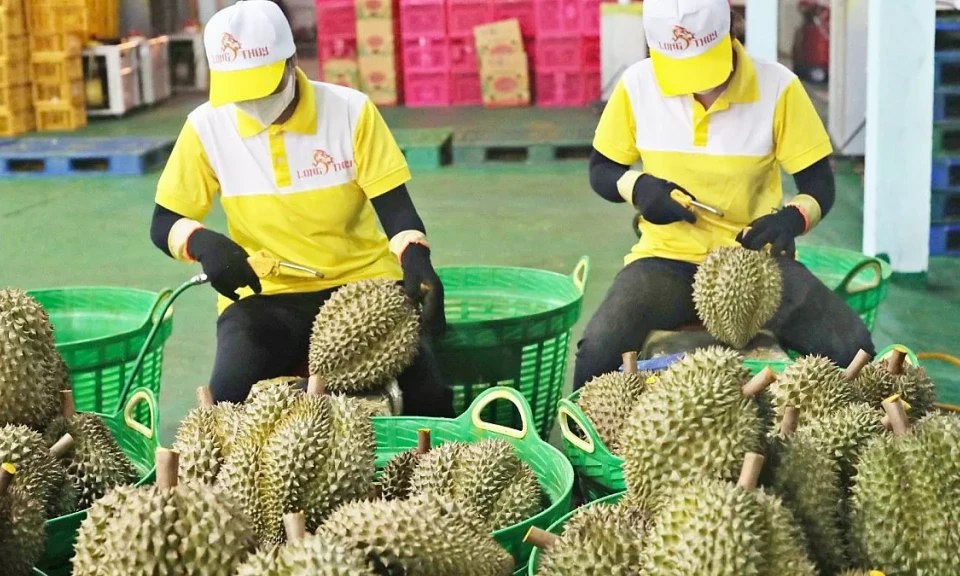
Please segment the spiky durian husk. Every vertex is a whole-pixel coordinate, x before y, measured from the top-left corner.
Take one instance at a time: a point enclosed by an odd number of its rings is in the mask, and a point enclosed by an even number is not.
[[[191,410],[181,422],[178,428],[173,446],[180,454],[179,463],[180,477],[185,480],[197,480],[211,485],[215,482],[223,460],[222,442],[219,436],[219,426],[217,420],[217,409],[213,406],[204,406]]]
[[[67,378],[62,359],[54,346],[53,330],[47,314],[37,301],[21,290],[9,288],[0,290],[0,425],[11,424],[20,424],[28,426],[35,430],[42,430],[50,420],[56,416],[60,408],[59,393]]]
[[[81,505],[81,490],[71,476],[66,476],[58,489],[49,516],[55,518],[68,515],[86,507]]]
[[[743,374],[737,369],[720,365],[714,371],[708,367],[692,369],[713,355],[709,350],[686,355],[685,364],[679,367],[682,372],[671,374],[673,367],[641,397],[624,426],[621,438],[624,476],[633,501],[645,509],[651,510],[656,506],[652,501],[664,488],[700,477],[734,480],[738,477],[745,453],[760,450],[763,427],[756,402],[742,395]]]
[[[419,335],[419,315],[399,285],[392,280],[372,279],[348,284],[340,289],[324,304],[316,318],[311,337],[309,360],[310,371],[323,377],[328,390],[333,392],[358,393],[382,386],[412,363],[418,351]]]
[[[45,515],[43,502],[30,494],[28,489],[18,484],[19,474],[18,472],[4,495],[0,497],[0,560],[3,576],[25,576],[32,573],[32,568],[42,557],[46,543]]]
[[[805,422],[811,421],[858,401],[858,395],[852,384],[845,379],[839,367],[829,359],[821,356],[812,355],[799,358],[796,362],[788,366],[768,388],[776,403],[778,428],[782,419],[785,407],[789,405],[796,406],[802,410],[801,418]]]
[[[580,392],[577,403],[609,450],[615,454],[619,454],[619,433],[630,412],[645,389],[645,381],[653,374],[648,372],[634,373],[612,372],[597,377],[586,383]]]
[[[272,546],[255,554],[239,567],[236,576],[296,576],[309,575],[332,576],[376,576],[359,550],[347,547],[336,541],[329,539],[323,539],[313,535],[308,536],[295,542],[290,542],[283,546]]]
[[[135,489],[127,486],[113,490],[95,503],[82,523],[78,536],[73,575],[117,576],[135,574],[189,574],[193,576],[233,576],[238,565],[256,548],[256,538],[247,518],[228,495],[200,482],[188,482],[171,489],[148,486]]]
[[[40,434],[23,425],[9,425],[0,427],[0,462],[8,462],[14,464],[18,471],[16,476],[17,482],[27,493],[42,503],[47,513],[52,515],[56,509],[58,491],[66,476],[66,471],[63,463],[49,455],[49,448]]]
[[[739,247],[720,247],[711,251],[699,267],[694,277],[693,298],[696,310],[706,329],[720,341],[738,349],[744,348],[770,319],[779,307],[782,293],[782,275],[776,261],[766,252],[749,250]]]
[[[233,441],[238,431],[243,413],[243,409],[241,405],[228,402],[221,402],[214,406],[215,413],[216,433],[216,437],[220,439],[221,456],[225,458],[229,451]]]
[[[862,452],[853,489],[851,534],[859,565],[874,566],[889,574],[920,574],[936,576],[960,574],[960,557],[955,553],[960,539],[960,468],[960,420],[954,415],[931,414],[922,419],[904,436],[885,435],[874,438]]]
[[[381,472],[379,480],[382,498],[386,500],[403,500],[410,496],[412,478],[421,455],[414,449],[401,452],[388,461]]]
[[[522,464],[514,477],[495,501],[489,517],[489,522],[493,530],[509,527],[525,521],[538,513],[542,510],[542,490],[536,475],[530,467]]]
[[[357,501],[342,505],[331,514],[317,533],[317,537],[338,539],[348,546],[358,549],[367,557],[378,574],[416,574],[420,576],[509,576],[514,570],[513,558],[478,523],[472,511],[450,499],[433,494],[419,494],[407,500],[394,500]]]
[[[716,376],[717,375],[744,383],[749,379],[750,375],[749,369],[744,366],[744,356],[739,352],[720,346],[707,346],[686,354],[671,364],[668,369],[658,374],[658,381],[650,387],[663,385],[670,386],[684,386],[686,381],[702,375]]]
[[[566,576],[570,575],[599,576],[638,574],[641,566],[643,545],[650,527],[650,518],[643,510],[622,504],[612,505],[596,504],[580,508],[565,525],[558,541],[540,553],[537,576]]]
[[[240,407],[235,428],[234,441],[245,436],[250,436],[259,441],[269,435],[273,428],[294,403],[304,394],[294,386],[297,379],[289,377],[281,377],[260,381],[253,385],[247,399]]]
[[[803,433],[818,446],[820,451],[830,456],[838,462],[840,467],[842,485],[848,488],[855,473],[861,451],[872,438],[883,435],[886,431],[882,424],[883,412],[865,403],[858,402],[838,409],[819,418],[807,421],[801,416],[801,423],[797,433]]]
[[[911,421],[916,421],[935,409],[934,403],[936,399],[934,386],[924,368],[904,364],[902,374],[892,374],[886,368],[886,360],[881,360],[865,365],[853,383],[862,401],[878,408],[882,408],[882,402],[891,396],[896,394],[911,407],[907,414]]]

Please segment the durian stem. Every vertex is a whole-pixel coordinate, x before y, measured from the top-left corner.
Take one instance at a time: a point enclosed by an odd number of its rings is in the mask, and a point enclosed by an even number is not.
[[[431,430],[426,428],[422,428],[418,430],[418,440],[417,453],[421,455],[426,454],[431,449]]]
[[[637,374],[637,366],[638,356],[637,352],[632,352],[627,352],[622,355],[622,358],[624,366],[624,374]]]
[[[882,404],[887,416],[888,421],[891,429],[895,435],[903,435],[908,431],[909,425],[905,410],[899,399],[893,400],[885,400]]]
[[[294,542],[303,539],[306,534],[305,514],[301,511],[289,513],[283,516],[283,524],[286,536],[288,542]]]
[[[904,362],[907,354],[902,350],[895,347],[886,362],[886,369],[891,374],[898,375],[903,373]]]
[[[757,485],[758,480],[764,461],[764,457],[761,453],[746,453],[737,485],[743,488],[750,489],[755,489]]]
[[[156,471],[156,485],[162,489],[170,489],[175,488],[178,484],[179,452],[163,448],[157,448],[155,455]]]
[[[781,424],[781,429],[782,433],[788,436],[792,436],[795,432],[797,428],[799,415],[799,409],[795,406],[791,406],[787,405],[784,410],[784,413]]]
[[[325,383],[322,377],[318,374],[314,374],[309,376],[308,383],[307,394],[319,396],[325,394]]]
[[[12,482],[16,473],[16,467],[11,463],[7,462],[0,466],[0,498],[4,495]]]
[[[69,419],[76,415],[76,409],[72,390],[61,390],[61,413],[63,417]]]
[[[73,437],[68,433],[62,436],[49,450],[49,454],[56,459],[62,458],[70,450],[74,443]]]
[[[847,381],[851,381],[857,378],[861,371],[872,359],[871,355],[861,348],[855,357],[847,367],[844,372],[844,377]]]
[[[212,393],[208,386],[202,386],[197,388],[196,393],[197,402],[199,407],[212,407],[214,404]]]
[[[741,391],[743,396],[752,398],[757,396],[776,380],[776,375],[768,365],[743,386]]]
[[[543,549],[547,548],[559,540],[559,537],[551,533],[541,529],[535,526],[531,526],[524,538],[523,542],[531,544],[539,549]]]

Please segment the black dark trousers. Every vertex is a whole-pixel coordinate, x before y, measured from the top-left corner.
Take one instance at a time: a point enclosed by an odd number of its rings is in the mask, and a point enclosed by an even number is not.
[[[215,401],[243,402],[254,384],[263,379],[296,375],[306,363],[313,324],[321,306],[336,290],[327,290],[318,292],[270,295],[255,295],[231,304],[219,317],[217,327],[217,352],[210,386]],[[443,385],[438,366],[429,343],[423,338],[416,361],[397,377],[398,383],[403,393],[404,411],[406,415],[453,417],[452,390]]]
[[[650,333],[655,330],[673,330],[699,321],[692,299],[693,278],[697,268],[694,264],[657,258],[645,258],[632,262],[619,272],[599,308],[591,319],[578,346],[573,389],[579,388],[593,377],[619,369],[622,353],[640,349]],[[868,329],[860,317],[843,301],[799,262],[781,257],[778,261],[783,277],[783,296],[781,307],[765,327],[776,335],[783,346],[802,354],[820,354],[843,366],[849,364],[860,349],[875,355],[875,349]]]

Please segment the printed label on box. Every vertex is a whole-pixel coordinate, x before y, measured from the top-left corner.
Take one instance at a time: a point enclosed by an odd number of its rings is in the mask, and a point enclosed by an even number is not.
[[[484,105],[493,107],[510,106],[522,106],[530,104],[529,76],[527,60],[525,54],[511,54],[497,57],[488,57],[481,62],[481,76],[483,99]]]
[[[372,102],[378,106],[397,105],[397,80],[395,59],[391,56],[369,56],[359,58],[360,89],[369,96]]]
[[[328,83],[359,89],[359,78],[358,65],[356,60],[348,59],[331,59],[326,61],[322,65],[322,81]]]
[[[393,21],[388,19],[366,19],[357,21],[358,56],[394,55],[395,51],[395,46],[393,30]]]
[[[482,56],[487,53],[494,53],[503,54],[523,51],[523,43],[518,20],[515,18],[474,27],[474,36],[478,55]]]
[[[391,0],[356,0],[356,11],[357,19],[380,18],[392,19],[393,15],[393,8]]]

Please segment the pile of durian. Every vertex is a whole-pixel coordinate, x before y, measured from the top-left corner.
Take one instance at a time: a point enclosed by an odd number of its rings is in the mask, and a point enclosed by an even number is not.
[[[542,548],[537,574],[724,575],[853,575],[881,571],[888,575],[960,574],[960,426],[960,418],[935,409],[933,385],[923,369],[906,364],[904,351],[897,350],[886,360],[872,361],[864,351],[846,369],[818,356],[802,357],[777,376],[769,368],[751,378],[739,352],[715,345],[688,354],[657,375],[637,373],[635,362],[625,361],[625,371],[600,376],[583,387],[578,402],[604,442],[622,459],[627,491],[615,505],[595,504],[578,510],[559,536],[536,532],[528,538]]]

